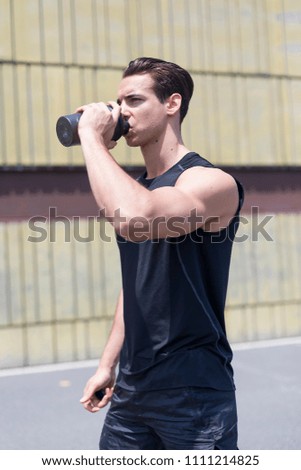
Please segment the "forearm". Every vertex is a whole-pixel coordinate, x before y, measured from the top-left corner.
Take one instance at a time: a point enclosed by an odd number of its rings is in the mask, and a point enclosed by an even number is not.
[[[147,239],[162,237],[170,235],[168,230],[159,233],[158,228],[162,229],[167,222],[175,215],[168,212],[175,206],[179,209],[183,203],[182,193],[178,194],[178,202],[176,199],[174,193],[170,195],[171,188],[164,188],[164,197],[162,197],[155,191],[150,191],[144,187],[128,175],[117,163],[104,145],[93,135],[85,134],[81,141],[91,188],[97,203],[100,208],[104,211],[103,215],[113,226],[116,232],[124,238],[133,241],[139,242]],[[158,227],[155,221],[160,221]]]
[[[123,313],[123,295],[121,291],[116,309],[112,329],[108,341],[101,358],[96,372],[88,381],[84,390],[84,394],[80,401],[86,410],[94,413],[108,404],[113,394],[115,379],[115,368],[118,362],[120,352],[124,338]],[[95,393],[99,390],[104,390],[104,395],[102,399],[96,398]]]
[[[118,232],[129,220],[140,215],[144,207],[146,207],[148,202],[150,192],[139,184],[120,167],[101,140],[88,131],[81,136],[81,143],[86,165],[91,188],[96,201],[99,207],[104,210],[104,215],[113,225]]]
[[[124,332],[123,309],[123,291],[121,290],[118,300],[115,312],[114,320],[110,334],[99,363],[98,369],[104,369],[108,370],[112,373],[114,371],[119,359],[120,352],[123,344],[124,338]]]

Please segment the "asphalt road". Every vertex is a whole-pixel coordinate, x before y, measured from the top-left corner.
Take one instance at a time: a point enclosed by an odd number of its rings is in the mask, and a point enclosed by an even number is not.
[[[97,364],[96,360],[83,363],[68,364],[0,371],[0,449],[13,450],[48,450],[52,449],[77,450],[97,450],[99,437],[106,409],[92,415],[84,410],[79,402],[85,382],[93,373]],[[239,449],[244,450],[250,449],[267,450],[286,450],[301,449],[301,338],[238,345],[234,345],[234,365],[236,383],[239,421]]]

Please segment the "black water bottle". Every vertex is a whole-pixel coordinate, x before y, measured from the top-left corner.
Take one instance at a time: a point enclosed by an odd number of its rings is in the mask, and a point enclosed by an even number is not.
[[[58,120],[56,124],[56,130],[57,136],[62,145],[68,147],[80,144],[80,140],[78,132],[78,124],[81,117],[82,113],[75,113],[73,114],[61,116]],[[129,126],[128,122],[123,119],[122,116],[119,116],[117,124],[115,128],[114,133],[111,140],[117,141],[122,136],[126,134],[129,130]],[[108,109],[112,110],[112,106],[108,106]]]

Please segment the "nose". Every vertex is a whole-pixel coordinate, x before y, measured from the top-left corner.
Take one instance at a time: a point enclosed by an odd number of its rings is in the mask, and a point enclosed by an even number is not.
[[[127,106],[125,102],[126,101],[122,101],[120,105],[121,111],[121,115],[126,119],[128,119],[130,116],[130,114]]]

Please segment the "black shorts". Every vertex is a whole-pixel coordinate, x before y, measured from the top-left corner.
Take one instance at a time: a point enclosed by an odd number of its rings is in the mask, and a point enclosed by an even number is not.
[[[215,449],[226,450],[237,450],[237,417],[235,391],[221,391],[191,387],[168,390],[141,392],[132,392],[116,387],[109,410],[107,414],[100,439],[99,450],[139,450],[162,449],[181,449],[185,450],[196,449],[211,450]]]

